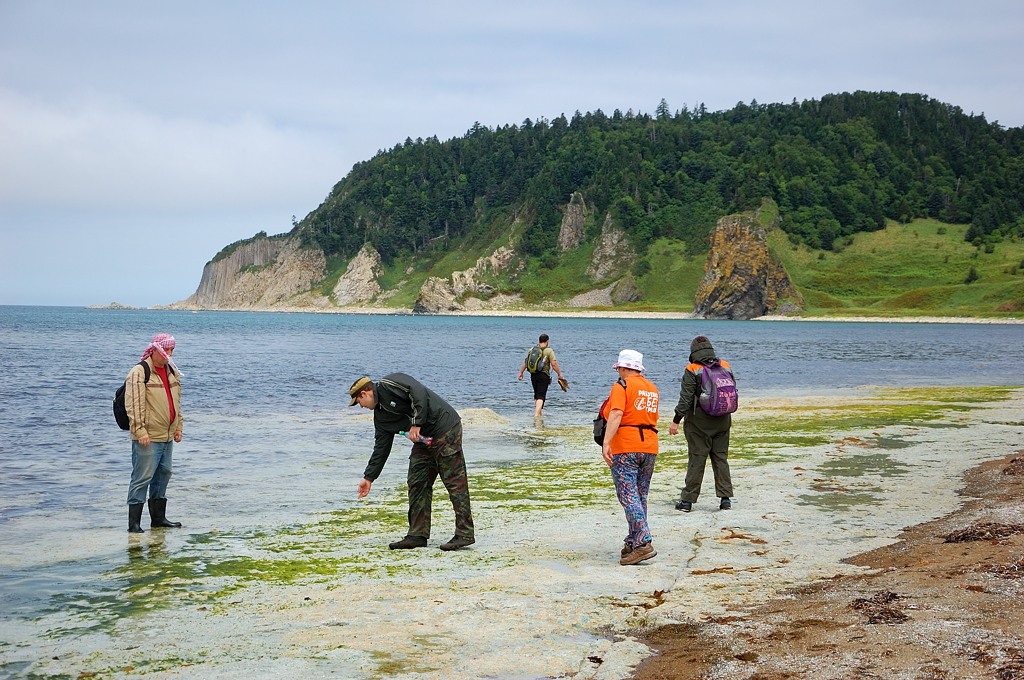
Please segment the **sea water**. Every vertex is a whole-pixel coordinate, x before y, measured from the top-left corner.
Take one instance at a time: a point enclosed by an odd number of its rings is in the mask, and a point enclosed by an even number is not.
[[[952,395],[963,385],[1024,385],[1024,326],[1003,324],[859,323],[201,312],[0,306],[0,673],[41,676],[99,671],[203,676],[204,672],[273,677],[293,673],[342,677],[455,675],[541,677],[534,664],[514,662],[515,652],[536,656],[530,641],[549,635],[550,667],[600,677],[584,650],[601,647],[601,630],[618,620],[601,601],[654,585],[631,583],[605,555],[625,527],[613,497],[597,515],[559,511],[575,470],[596,453],[583,448],[590,422],[616,376],[611,367],[620,348],[642,351],[648,377],[661,389],[663,421],[671,415],[692,337],[705,334],[735,370],[741,397],[767,403],[814,395],[829,399],[869,386],[933,386]],[[399,441],[369,500],[358,501],[355,490],[373,443],[370,413],[348,405],[347,389],[361,374],[376,378],[393,371],[409,373],[440,394],[463,414],[470,479],[480,479],[480,501],[474,500],[480,541],[459,566],[381,549],[402,534],[406,444]],[[131,443],[110,414],[113,392],[157,332],[173,333],[183,386],[184,440],[174,448],[174,475],[168,491],[168,516],[186,525],[178,531],[149,531],[133,538],[125,530]],[[535,424],[529,376],[515,380],[526,353],[541,332],[547,333],[571,389],[551,388],[542,424]],[[301,554],[294,538],[281,548],[280,535],[316,535],[317,561],[297,561],[300,573],[269,580],[231,570],[247,559],[257,572],[273,553]],[[291,584],[309,582],[323,609],[310,620],[279,601]],[[500,620],[481,619],[451,603],[452,579],[464,579],[474,593],[466,605]],[[663,572],[646,571],[663,590],[681,587],[666,550],[659,547]],[[487,638],[461,667],[442,662],[465,645],[463,638]],[[520,562],[524,545],[561,544],[548,560]],[[387,519],[344,524],[345,516],[360,516],[377,503]],[[435,543],[451,529],[437,507]],[[381,570],[344,571],[362,556]],[[462,622],[439,634],[437,616]],[[527,521],[516,518],[523,508],[545,511]],[[607,663],[603,672],[616,678],[625,666]],[[335,611],[332,596],[360,611]],[[410,601],[409,592],[436,597],[431,603]],[[643,653],[624,642],[623,660]],[[362,634],[337,634],[358,623]],[[169,651],[153,635],[175,640]],[[540,597],[548,607],[527,607]],[[321,573],[301,573],[323,563]]]

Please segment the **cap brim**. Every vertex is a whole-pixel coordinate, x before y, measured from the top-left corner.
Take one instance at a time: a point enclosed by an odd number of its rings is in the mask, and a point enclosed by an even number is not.
[[[358,400],[358,393],[356,396],[352,398],[349,404],[350,407],[356,405],[356,404]]]

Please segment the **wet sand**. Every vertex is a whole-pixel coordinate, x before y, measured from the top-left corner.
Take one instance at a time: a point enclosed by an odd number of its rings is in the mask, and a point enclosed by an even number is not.
[[[896,543],[856,556],[847,562],[871,570],[860,575],[841,575],[787,591],[760,605],[726,616],[661,628],[644,638],[660,655],[643,662],[632,676],[638,680],[717,678],[772,680],[788,678],[824,679],[839,678],[1024,678],[1024,449],[1002,459],[985,463],[967,472],[960,495],[964,504],[943,517],[906,529]]]

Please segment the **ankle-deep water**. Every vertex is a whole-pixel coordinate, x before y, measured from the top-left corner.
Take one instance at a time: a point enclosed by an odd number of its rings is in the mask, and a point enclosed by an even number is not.
[[[1011,452],[1021,436],[1024,326],[1011,324],[799,322],[98,310],[50,307],[0,307],[0,675],[15,677],[371,677],[623,677],[648,651],[635,634],[650,626],[733,610],[797,581],[842,572],[841,559],[892,540],[901,527],[942,514],[955,505],[958,474],[980,461]],[[389,552],[385,544],[404,535],[407,444],[398,439],[384,473],[362,502],[355,491],[373,444],[370,412],[348,405],[347,388],[358,376],[408,372],[448,400],[462,415],[478,544],[451,554],[436,549],[452,533],[451,509],[440,483],[435,490],[433,534],[427,549]],[[183,386],[184,440],[175,446],[167,515],[183,528],[126,533],[130,443],[110,413],[112,394],[156,332],[172,333]],[[621,568],[616,560],[626,526],[589,426],[616,376],[611,366],[623,348],[637,349],[661,395],[662,448],[651,494],[651,521],[659,556],[643,567]],[[666,434],[692,337],[706,334],[735,371],[741,397],[733,434],[734,509],[719,512],[709,469],[693,514],[673,509],[686,467],[685,442]],[[529,377],[516,381],[520,363],[540,333],[547,333],[571,389],[551,387],[542,422],[535,422]]]

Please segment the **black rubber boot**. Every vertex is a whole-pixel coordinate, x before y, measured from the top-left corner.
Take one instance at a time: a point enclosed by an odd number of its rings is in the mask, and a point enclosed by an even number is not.
[[[143,533],[144,531],[141,526],[141,521],[143,506],[144,505],[140,503],[128,505],[128,532],[135,533]]]
[[[148,502],[149,506],[149,511],[151,519],[151,527],[155,528],[159,527],[174,528],[178,528],[183,525],[179,522],[173,522],[166,519],[165,515],[167,498],[155,499],[150,498]]]

